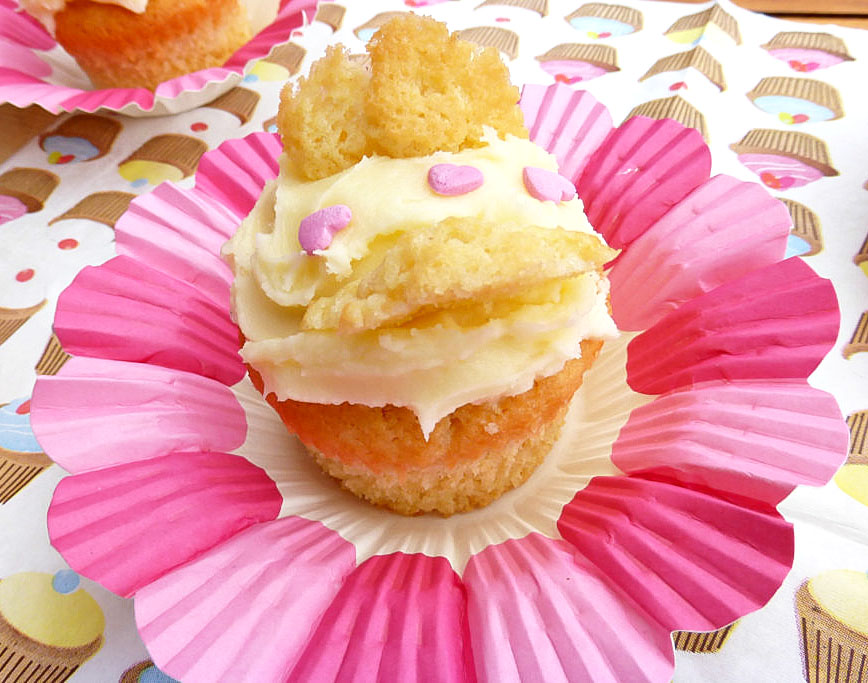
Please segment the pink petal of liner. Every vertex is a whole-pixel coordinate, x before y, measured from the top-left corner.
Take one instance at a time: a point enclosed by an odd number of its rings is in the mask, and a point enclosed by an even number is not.
[[[523,86],[520,105],[531,140],[554,155],[558,161],[560,173],[575,183],[578,179],[591,156],[599,147],[612,130],[612,119],[607,109],[586,91],[577,91],[565,85],[543,86],[530,84]]]
[[[228,209],[239,218],[246,217],[257,201],[266,182],[276,177],[279,169],[277,160],[283,149],[279,136],[268,133],[254,133],[244,138],[225,142],[216,149],[205,153],[200,160],[195,177],[196,189],[217,201],[221,207]]]
[[[780,517],[775,508],[747,507],[669,483],[633,477],[597,477],[566,506],[557,525],[562,537],[626,595],[667,630],[715,630],[764,605],[780,586],[792,565],[794,546],[792,526]]]
[[[327,249],[330,245],[335,234],[347,227],[352,219],[352,213],[349,207],[345,205],[339,204],[325,207],[310,214],[300,221],[298,232],[298,239],[301,246],[308,254],[313,254],[314,251]]]
[[[464,586],[445,558],[396,553],[390,555],[370,557],[352,573],[320,621],[299,661],[287,676],[287,680],[434,681],[442,682],[475,680],[471,655]]]
[[[711,162],[710,152],[700,133],[670,119],[656,120],[637,116],[631,118],[612,132],[590,159],[576,185],[590,223],[615,248],[624,248],[709,177]]]
[[[473,166],[465,165],[461,166],[445,163],[435,165],[430,168],[427,177],[428,184],[435,193],[444,196],[458,196],[466,194],[482,186],[484,182],[484,177],[481,171]]]
[[[136,623],[150,655],[161,670],[185,682],[242,681],[282,681],[298,658],[313,628],[331,603],[346,578],[357,566],[354,546],[318,522],[290,517],[253,526],[139,590],[135,600]]]
[[[613,447],[612,458],[616,466],[627,474],[641,474],[725,492],[740,500],[747,498],[775,506],[798,485],[822,486],[831,478],[846,456],[849,432],[834,398],[801,382],[743,381],[732,382],[728,380],[691,386],[659,397],[652,402],[633,410]]]
[[[232,272],[219,255],[222,244],[237,230],[238,218],[209,197],[198,191],[185,191],[170,183],[163,183],[152,191],[133,200],[127,210],[114,226],[118,253],[148,265],[182,282],[190,284],[224,310],[229,308],[229,288],[232,278]]]
[[[229,451],[243,444],[246,433],[246,421],[244,411],[229,388],[219,382],[197,375],[145,364],[78,357],[69,359],[56,376],[45,375],[38,378],[33,393],[35,399],[31,416],[32,427],[43,448],[67,471],[77,473],[165,455],[174,451]]]
[[[471,558],[464,573],[467,588],[469,621],[477,670],[485,672],[485,680],[503,682],[572,680],[616,683],[622,681],[665,681],[672,676],[674,661],[669,631],[655,623],[653,616],[642,611],[598,569],[589,563],[566,542],[531,534],[526,537],[491,546]]]
[[[773,198],[761,186],[720,175],[702,184],[655,223],[620,255],[609,275],[614,318],[620,330],[646,330],[668,312],[721,284],[783,259],[791,223],[790,215],[783,203]]]
[[[840,319],[834,288],[829,281],[818,277],[801,259],[792,258],[756,271],[687,302],[631,341],[628,347],[627,375],[629,385],[639,393],[658,394],[699,382],[711,380],[757,379],[806,379],[835,343]]]
[[[179,453],[63,478],[56,488],[48,513],[48,531],[51,542],[73,569],[119,595],[127,597],[164,574],[228,539],[249,526],[277,518],[281,504],[281,498],[273,481],[260,469],[239,456],[223,453]]]
[[[175,279],[125,256],[119,256],[98,267],[85,267],[60,296],[55,321],[55,330],[65,349],[71,354],[147,363],[205,375],[228,385],[236,384],[244,375],[245,370],[238,354],[238,332],[226,309],[215,304],[192,285]]]
[[[525,188],[532,197],[541,201],[552,201],[556,203],[573,199],[576,195],[575,188],[568,179],[556,173],[538,167],[524,167],[523,172],[523,181]]]
[[[19,10],[18,2],[14,1],[0,3],[0,38],[34,49],[48,51],[57,45],[53,38],[38,21],[25,12]]]

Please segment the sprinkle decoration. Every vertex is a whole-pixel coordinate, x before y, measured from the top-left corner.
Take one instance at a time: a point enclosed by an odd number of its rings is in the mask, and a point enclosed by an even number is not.
[[[352,216],[350,208],[345,205],[333,205],[319,210],[309,215],[300,222],[298,234],[298,238],[302,247],[308,254],[312,254],[315,250],[320,250],[328,248],[335,234],[347,226],[351,220]]]
[[[428,184],[435,193],[445,196],[456,196],[466,194],[479,188],[484,182],[484,176],[480,170],[472,166],[460,166],[452,164],[436,164],[429,169],[428,176]]]
[[[576,190],[572,182],[560,174],[537,167],[528,166],[523,169],[523,179],[525,187],[529,194],[538,200],[559,202],[573,199],[576,195]]]

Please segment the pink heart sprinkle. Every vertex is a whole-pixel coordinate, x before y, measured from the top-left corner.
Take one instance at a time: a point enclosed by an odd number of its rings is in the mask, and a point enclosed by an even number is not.
[[[572,182],[559,174],[542,168],[528,166],[523,168],[523,179],[525,187],[529,194],[538,200],[559,202],[569,200],[576,196],[576,191]]]
[[[687,89],[687,85],[685,81],[681,81],[679,82],[673,83],[669,88],[670,91],[675,91],[681,89]]]
[[[298,233],[299,243],[308,254],[312,254],[316,250],[320,250],[328,248],[335,234],[347,226],[352,218],[351,209],[345,205],[333,205],[319,210],[309,215],[300,222]]]
[[[428,184],[435,193],[445,196],[454,196],[466,194],[482,186],[485,178],[480,170],[471,166],[459,166],[451,164],[437,164],[430,168],[428,174]]]

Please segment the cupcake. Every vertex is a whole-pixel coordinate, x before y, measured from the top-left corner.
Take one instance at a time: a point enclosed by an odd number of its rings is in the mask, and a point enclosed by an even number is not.
[[[604,44],[587,44],[571,43],[557,45],[536,58],[543,70],[554,78],[556,82],[571,84],[579,82],[585,82],[618,70],[616,49]]]
[[[649,101],[636,106],[629,112],[625,121],[635,116],[643,116],[655,119],[671,119],[677,121],[686,127],[697,129],[707,142],[708,138],[707,126],[703,114],[680,96],[675,95],[670,97]]]
[[[853,262],[862,269],[862,270],[868,277],[868,234],[866,234],[866,238],[863,242],[859,251],[853,258]]]
[[[304,48],[297,44],[290,42],[278,46],[271,51],[267,57],[256,62],[245,75],[244,82],[252,82],[260,81],[267,82],[284,82],[299,71],[306,52]]]
[[[566,21],[575,29],[592,39],[602,39],[626,35],[639,31],[643,25],[642,15],[638,10],[624,6],[601,3],[589,3],[581,6],[566,16]]]
[[[240,87],[236,87],[206,105],[207,107],[222,110],[237,117],[240,125],[248,123],[252,118],[260,99],[260,95],[255,91]]]
[[[840,173],[833,167],[826,144],[822,139],[801,132],[766,129],[751,129],[739,142],[731,144],[730,148],[738,155],[738,159],[745,167],[758,176],[767,187],[778,190],[784,190],[803,186],[825,177],[836,176]]]
[[[704,11],[678,19],[665,31],[665,35],[674,42],[681,44],[698,44],[701,40],[717,36],[724,36],[737,44],[741,44],[741,36],[736,20],[721,8],[719,4],[715,4]]]
[[[53,173],[42,169],[34,168],[17,167],[0,174],[0,197],[15,201],[21,208],[22,214],[36,212],[42,210],[45,202],[60,182],[59,178]]]
[[[54,575],[34,572],[24,572],[0,579],[0,681],[27,681],[31,683],[54,683],[68,680],[81,665],[99,651],[103,643],[104,615],[98,604],[79,584],[79,577],[70,570],[63,570]]]
[[[868,351],[868,311],[864,311],[861,315],[859,320],[850,340],[845,346],[843,352],[844,357],[848,359],[855,354]]]
[[[126,670],[122,675],[118,683],[177,683],[175,679],[162,672],[159,668],[155,666],[151,660],[148,660],[138,663]]]
[[[207,146],[201,139],[179,134],[166,134],[156,136],[148,140],[119,164],[118,173],[136,187],[146,184],[156,185],[164,181],[178,181],[193,174],[201,157],[207,150]]]
[[[433,20],[410,15],[388,22],[370,43],[371,70],[364,69],[339,48],[331,48],[295,89],[284,89],[277,119],[284,145],[278,179],[267,185],[259,202],[222,252],[235,273],[232,297],[233,315],[245,340],[241,352],[255,385],[325,470],[362,498],[406,515],[432,511],[447,515],[485,505],[529,477],[556,439],[569,402],[604,341],[617,333],[607,309],[608,284],[601,270],[615,254],[589,226],[571,183],[558,175],[555,158],[529,141],[504,64],[493,49],[478,50]]]
[[[39,302],[31,306],[19,308],[10,308],[0,307],[0,345],[8,339],[36,313],[42,309],[47,301],[44,299]]]
[[[92,114],[77,114],[64,120],[57,128],[42,135],[39,142],[41,148],[48,153],[48,162],[54,164],[88,161],[100,158],[109,152],[114,141],[121,129],[121,125],[116,119]]]
[[[781,121],[788,124],[832,120],[841,118],[844,114],[840,97],[836,89],[827,83],[811,79],[786,77],[768,77],[761,80],[747,95],[756,107],[764,111],[778,116]]]
[[[860,683],[865,673],[865,654],[868,650],[868,572],[854,570],[841,569],[826,571],[803,582],[797,591],[795,597],[798,630],[803,658],[803,674],[807,683],[818,683],[822,681],[837,681],[841,683]]]
[[[51,460],[47,457],[33,434],[30,424],[30,398],[19,398],[0,407],[0,503],[6,503],[42,472],[51,465]]]
[[[706,632],[678,631],[673,632],[672,637],[674,645],[677,650],[699,654],[706,653],[714,653],[720,651],[730,636],[737,623],[737,622],[714,631]]]
[[[509,60],[513,60],[518,56],[519,48],[519,37],[517,33],[500,27],[490,26],[477,26],[458,31],[456,35],[461,39],[485,47],[492,47],[498,50]]]
[[[848,416],[847,423],[850,430],[850,441],[848,457],[846,462],[835,475],[834,480],[840,489],[862,504],[868,506],[868,409],[854,413]]]
[[[701,47],[697,46],[692,49],[665,57],[657,61],[639,80],[641,82],[657,74],[681,70],[692,67],[701,73],[722,92],[726,87],[725,78],[720,63]]]
[[[96,88],[147,88],[153,90],[161,82],[192,72],[221,65],[256,33],[270,23],[277,14],[278,0],[100,0],[20,0],[23,9],[40,21],[87,74]]]
[[[821,224],[818,216],[807,207],[802,204],[782,197],[780,201],[787,207],[793,225],[788,239],[786,257],[795,256],[812,256],[822,251],[823,247]]]
[[[772,56],[787,63],[794,70],[802,73],[831,67],[844,61],[853,61],[853,57],[849,53],[845,44],[841,39],[828,33],[796,32],[779,32],[767,43],[760,46]]]
[[[96,221],[114,229],[116,223],[127,210],[130,202],[137,196],[131,193],[111,190],[87,195],[70,208],[49,221],[49,226],[62,220],[75,219],[86,219]]]

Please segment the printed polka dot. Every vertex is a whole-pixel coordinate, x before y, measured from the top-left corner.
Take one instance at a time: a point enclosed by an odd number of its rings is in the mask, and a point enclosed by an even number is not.
[[[32,268],[28,268],[20,271],[16,274],[15,279],[19,282],[26,282],[32,279],[35,273],[35,272]]]
[[[15,413],[21,415],[30,414],[30,407],[31,401],[27,400],[22,403],[15,409]]]
[[[138,178],[134,180],[129,184],[134,188],[139,188],[144,186],[148,184],[148,180],[145,178]]]
[[[510,22],[510,18],[506,17],[498,17],[494,20],[499,23],[506,23]]]
[[[254,83],[259,81],[259,77],[255,74],[248,74],[243,77],[243,82],[250,83]]]
[[[203,122],[194,122],[190,127],[192,131],[196,132],[200,132],[204,131],[208,129],[208,125]]]
[[[62,250],[69,250],[77,248],[79,246],[79,242],[73,238],[65,238],[67,239],[60,240],[57,244],[58,248]]]
[[[676,91],[682,89],[686,89],[688,88],[687,84],[683,81],[679,81],[670,85],[669,88],[670,91]]]

